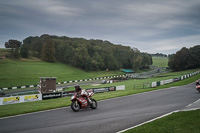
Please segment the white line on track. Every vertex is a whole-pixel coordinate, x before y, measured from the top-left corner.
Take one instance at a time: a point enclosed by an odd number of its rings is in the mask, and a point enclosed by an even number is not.
[[[159,119],[172,114],[172,113],[179,112],[177,111],[173,111],[169,113],[163,115],[150,120],[142,123],[129,128],[123,130],[116,133],[122,133],[126,131],[140,126],[151,122],[155,120]]]
[[[170,115],[177,112],[186,111],[191,111],[200,109],[200,108],[194,108],[190,109],[184,110],[179,110],[173,111],[163,115],[150,120],[142,123],[129,128],[125,129],[121,131],[115,133],[122,133],[128,130],[141,126],[148,123],[152,122],[156,120]]]
[[[198,99],[198,100],[186,106],[187,109],[189,107],[196,103],[200,102],[200,99]]]
[[[122,133],[128,130],[138,127],[151,122],[164,117],[167,116],[168,116],[174,113],[184,111],[191,111],[200,109],[200,107],[198,108],[194,108],[179,110],[173,111],[163,115],[150,120],[142,123],[129,128],[123,130],[116,133]],[[200,102],[200,99],[198,99],[198,100],[186,106],[187,107],[188,107],[195,103]]]

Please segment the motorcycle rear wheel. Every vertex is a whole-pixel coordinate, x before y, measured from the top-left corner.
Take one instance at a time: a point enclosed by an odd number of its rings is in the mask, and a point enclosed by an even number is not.
[[[92,109],[96,109],[97,108],[97,104],[96,100],[92,99],[89,99],[93,102],[90,104],[90,106]]]
[[[74,112],[78,112],[80,109],[80,105],[74,101],[71,103],[71,108]]]

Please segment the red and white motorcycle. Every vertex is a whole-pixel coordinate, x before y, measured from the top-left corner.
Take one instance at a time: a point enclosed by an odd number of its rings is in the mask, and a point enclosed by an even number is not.
[[[76,93],[71,97],[71,101],[72,101],[71,105],[71,109],[75,112],[77,112],[81,109],[85,109],[89,107],[93,108],[91,109],[95,109],[97,108],[97,104],[96,100],[91,98],[92,97],[94,93],[92,92],[89,93],[85,92],[83,93],[87,93],[87,95],[83,95]],[[81,90],[84,91],[86,90]]]
[[[196,85],[197,92],[198,90],[200,94],[200,85]]]

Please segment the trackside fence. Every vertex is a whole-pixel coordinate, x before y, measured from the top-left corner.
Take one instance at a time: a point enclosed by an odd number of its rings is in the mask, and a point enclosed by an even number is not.
[[[56,83],[57,85],[71,83],[86,82],[87,81],[100,80],[112,78],[125,77],[127,76],[125,75],[117,75],[113,76],[109,76],[94,78],[79,80],[68,81],[58,82]],[[0,88],[0,90],[5,90],[14,89],[27,88],[31,88],[39,86],[37,85],[24,85],[24,86],[10,87]]]
[[[183,80],[192,76],[196,75],[200,73],[200,71],[197,71],[192,73],[184,75],[183,76],[171,79],[159,81],[152,82],[151,87],[155,87],[167,84],[178,81]]]
[[[12,104],[26,102],[36,101],[49,99],[65,97],[74,95],[75,91],[67,91],[65,92],[57,92],[53,93],[39,94],[28,95],[18,96],[4,97],[0,98],[0,105],[3,105]],[[121,85],[121,86],[104,87],[100,88],[88,89],[86,89],[87,92],[100,93],[108,92],[112,91],[125,90],[125,85]]]

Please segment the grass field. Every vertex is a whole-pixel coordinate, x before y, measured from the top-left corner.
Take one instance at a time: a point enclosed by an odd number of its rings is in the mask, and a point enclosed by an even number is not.
[[[168,67],[168,57],[152,57],[153,63],[152,65],[154,66],[163,67]]]
[[[52,63],[44,62],[38,59],[32,58],[34,59],[22,59],[18,60],[4,59],[0,60],[0,88],[5,87],[10,87],[26,85],[38,84],[39,81],[39,77],[57,77],[57,82],[86,79],[91,78],[107,76],[125,74],[119,71],[110,71],[108,72],[104,71],[92,72],[88,72],[75,68],[71,67],[71,66],[59,63]]]
[[[200,110],[196,110],[194,111],[183,112],[173,113],[172,115],[165,117],[161,119],[156,120],[152,122],[136,128],[127,131],[124,133],[199,133],[200,131],[200,125],[199,127],[200,119]]]
[[[34,85],[38,84],[39,80],[39,77],[57,77],[57,82],[69,81],[74,80],[79,80],[92,78],[108,76],[114,75],[118,75],[125,74],[119,71],[110,71],[108,72],[104,71],[92,72],[88,72],[60,63],[50,63],[42,61],[39,59],[35,58],[27,59],[23,59],[23,58],[18,60],[4,59],[0,59],[0,88],[13,87],[17,86],[30,85]],[[168,58],[157,57],[153,57],[153,65],[156,66],[165,67],[167,66]],[[5,49],[0,49],[0,53],[7,54],[5,53],[9,50]]]

